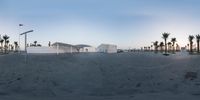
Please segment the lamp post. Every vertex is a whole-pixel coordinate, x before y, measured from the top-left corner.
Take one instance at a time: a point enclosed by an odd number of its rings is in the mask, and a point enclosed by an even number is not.
[[[18,47],[19,51],[18,51],[20,54],[20,49],[21,51],[20,46],[20,33],[19,35],[19,39],[18,44],[19,42],[19,49]],[[25,26],[23,24],[19,24],[19,27]],[[20,32],[20,27],[19,29],[19,34]]]
[[[59,44],[57,42],[57,49],[56,50],[58,56],[59,52],[59,50],[58,52],[59,48]]]
[[[19,34],[21,35],[25,35],[25,62],[27,62],[27,33],[33,32],[33,30],[29,30],[31,31],[26,31],[26,32]]]

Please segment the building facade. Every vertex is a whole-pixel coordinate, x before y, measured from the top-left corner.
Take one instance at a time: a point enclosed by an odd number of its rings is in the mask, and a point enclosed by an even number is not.
[[[100,44],[102,45],[98,46],[97,51],[103,53],[117,53],[117,46],[116,45],[108,44]]]
[[[58,49],[60,52],[61,53],[74,53],[79,52],[79,48],[73,45],[59,42],[55,42],[57,43],[52,44],[52,46],[54,49]]]
[[[89,45],[77,45],[75,46],[79,48],[79,52],[96,52],[96,48]]]

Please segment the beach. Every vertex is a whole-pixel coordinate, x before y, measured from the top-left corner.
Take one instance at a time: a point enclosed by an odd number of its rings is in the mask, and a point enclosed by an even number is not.
[[[185,52],[179,52],[168,56],[164,56],[160,53],[156,54],[152,52],[128,52],[126,53],[115,53],[111,54],[103,53],[84,53],[62,54],[57,55],[55,54],[29,54],[27,57],[27,62],[24,61],[24,54],[16,54],[0,55],[0,100],[23,100],[21,99],[30,100],[148,100],[195,100],[199,100],[200,96],[200,80],[199,76],[200,70],[199,63],[200,56],[196,55],[190,55]],[[196,73],[196,77],[186,77],[187,72]]]

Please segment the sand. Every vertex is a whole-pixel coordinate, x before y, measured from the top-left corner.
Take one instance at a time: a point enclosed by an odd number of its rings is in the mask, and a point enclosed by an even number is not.
[[[27,63],[24,62],[24,54],[18,54],[0,55],[0,100],[74,100],[148,100],[195,100],[199,100],[200,96],[200,75],[199,77],[200,69],[200,55],[188,55],[187,53],[183,52],[168,56],[164,56],[161,54],[156,54],[149,52],[134,52],[132,53],[104,54],[105,53],[84,53],[74,54],[50,55],[34,54],[28,55]],[[193,72],[198,74],[195,79],[185,78],[186,72]]]

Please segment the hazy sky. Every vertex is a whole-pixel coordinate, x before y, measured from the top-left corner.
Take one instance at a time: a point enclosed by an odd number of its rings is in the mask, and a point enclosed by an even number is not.
[[[187,39],[189,34],[200,34],[200,0],[0,0],[0,34],[7,34],[11,37],[10,41],[18,41],[18,33],[26,31],[32,29],[35,31],[29,34],[28,43],[32,42],[36,40],[43,45],[47,45],[49,40],[53,42],[59,41],[71,44],[87,44],[97,46],[102,43],[106,43],[115,44],[122,48],[139,48],[142,46],[147,46],[152,44],[150,43],[156,40],[163,41],[160,34],[163,32],[171,32],[169,40],[173,37],[176,37],[180,45],[183,46],[189,41]],[[17,26],[20,23],[25,25],[22,27]]]

